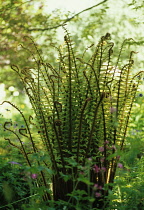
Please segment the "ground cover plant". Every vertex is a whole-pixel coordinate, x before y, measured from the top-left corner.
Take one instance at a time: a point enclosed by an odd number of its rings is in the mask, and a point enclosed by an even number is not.
[[[143,72],[142,71],[133,76],[131,74],[131,70],[134,64],[133,56],[134,52],[129,52],[126,64],[123,55],[125,46],[133,41],[131,38],[124,41],[117,56],[117,60],[113,60],[113,48],[114,44],[111,40],[111,36],[108,32],[105,36],[102,36],[97,46],[89,46],[81,56],[77,53],[69,34],[65,28],[64,29],[66,34],[64,38],[65,41],[64,45],[58,48],[55,46],[58,56],[57,61],[53,67],[51,63],[45,63],[36,45],[30,37],[25,37],[29,40],[31,48],[25,48],[23,45],[23,49],[28,51],[30,57],[33,61],[33,67],[20,69],[16,64],[12,65],[12,69],[17,73],[23,83],[34,113],[28,117],[15,105],[8,101],[4,101],[1,105],[5,104],[9,104],[18,111],[25,125],[16,131],[13,128],[13,122],[7,120],[4,124],[4,129],[9,132],[17,138],[17,143],[12,141],[11,137],[7,138],[8,142],[20,151],[23,155],[27,164],[25,169],[35,181],[30,182],[30,194],[36,196],[31,200],[29,205],[23,204],[23,209],[30,209],[43,206],[43,209],[109,209],[109,192],[112,190],[117,168],[123,168],[120,157],[124,148],[125,141],[132,105],[134,101],[137,89]],[[89,48],[93,51],[92,56],[88,59],[87,52]],[[27,142],[31,143],[31,147],[27,147],[22,139],[26,139]]]
[[[144,156],[143,158],[144,152],[144,146],[143,125],[143,120],[144,114],[143,116],[144,110],[143,101],[143,92],[140,92],[136,95],[129,125],[129,127],[125,144],[125,148],[121,157],[121,160],[123,164],[123,169],[117,171],[117,173],[115,179],[115,190],[113,191],[115,195],[113,199],[113,205],[115,202],[115,208],[118,209],[140,209],[142,210],[144,207],[144,190],[143,192],[144,186],[144,181],[143,183],[144,175],[144,171],[143,166]]]

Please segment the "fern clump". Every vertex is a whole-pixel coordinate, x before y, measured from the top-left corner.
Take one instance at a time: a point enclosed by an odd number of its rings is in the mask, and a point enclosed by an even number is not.
[[[36,124],[32,122],[32,116],[27,120],[21,111],[14,105],[8,102],[17,109],[25,120],[26,126],[25,130],[26,134],[21,130],[20,134],[23,135],[32,142],[34,154],[38,152],[38,140],[34,140],[30,126],[32,123],[38,130],[39,140],[43,145],[43,150],[48,154],[51,164],[46,161],[44,163],[46,167],[50,167],[53,171],[51,176],[52,190],[52,194],[48,193],[44,197],[45,200],[60,200],[69,202],[75,204],[75,199],[69,198],[75,190],[84,190],[88,195],[93,197],[91,206],[102,208],[104,205],[104,199],[108,194],[108,189],[105,188],[106,184],[113,183],[117,166],[120,152],[123,148],[131,110],[142,72],[134,76],[130,75],[134,63],[133,58],[134,51],[130,53],[128,63],[121,67],[121,56],[124,45],[131,40],[125,40],[120,50],[117,60],[114,65],[113,58],[113,49],[114,43],[110,41],[111,36],[108,32],[105,36],[102,36],[98,44],[94,49],[92,56],[86,60],[86,50],[81,57],[77,55],[68,32],[65,28],[66,34],[64,38],[65,42],[63,47],[57,48],[59,55],[58,62],[55,68],[52,64],[44,62],[35,44],[32,40],[37,52],[37,56],[32,53],[36,65],[35,69],[27,68],[20,70],[17,65],[12,65],[12,69],[17,72],[24,85],[26,93],[28,96],[35,114]],[[41,171],[42,179],[39,180],[40,184],[48,188],[46,171]],[[88,174],[84,171],[86,178],[79,178],[81,169],[87,166],[89,160],[91,160]],[[23,153],[26,158],[30,167],[32,161],[23,145],[21,144]],[[40,160],[37,165],[41,165]],[[93,186],[97,186],[94,191]],[[8,129],[5,123],[5,129]]]

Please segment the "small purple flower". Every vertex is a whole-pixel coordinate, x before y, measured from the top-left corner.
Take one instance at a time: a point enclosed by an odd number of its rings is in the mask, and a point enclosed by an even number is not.
[[[104,147],[99,147],[99,151],[102,152],[104,151]]]
[[[118,168],[123,168],[123,164],[119,163],[118,164]]]
[[[102,162],[104,162],[105,158],[106,157],[104,157],[99,160]]]
[[[102,186],[98,185],[99,184],[94,184],[93,190],[94,189],[95,190],[100,189],[98,190],[102,190]]]
[[[110,112],[111,114],[117,111],[118,110],[114,107],[110,107]]]
[[[101,193],[97,192],[95,194],[96,197],[101,197]]]
[[[98,184],[94,184],[94,190],[98,189]]]
[[[138,129],[134,130],[137,132],[141,132],[143,130],[136,130]]]
[[[105,144],[109,144],[109,141],[107,140],[103,143]]]
[[[36,174],[31,174],[31,177],[32,179],[36,179],[38,175]]]
[[[7,163],[15,164],[20,165],[22,165],[20,163],[13,161]]]
[[[94,172],[98,173],[100,170],[100,168],[95,164],[93,168]]]
[[[98,186],[98,189],[101,190],[103,189],[102,186]]]

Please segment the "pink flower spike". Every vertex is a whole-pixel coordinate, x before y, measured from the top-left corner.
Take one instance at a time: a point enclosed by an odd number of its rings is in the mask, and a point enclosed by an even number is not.
[[[101,197],[101,193],[97,192],[95,194],[96,197]]]
[[[109,141],[107,140],[103,143],[105,144],[109,144]]]
[[[118,162],[118,166],[117,164],[118,168],[123,168],[123,164],[119,163]]]
[[[94,172],[98,173],[100,170],[100,168],[95,164],[93,168]]]
[[[99,147],[99,151],[102,152],[104,151],[104,147]]]
[[[31,174],[31,177],[32,179],[36,179],[38,175],[36,174]]]

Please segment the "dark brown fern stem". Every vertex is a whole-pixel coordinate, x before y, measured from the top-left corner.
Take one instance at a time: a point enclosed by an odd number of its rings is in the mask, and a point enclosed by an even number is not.
[[[68,142],[68,147],[69,151],[72,151],[72,80],[71,82],[72,78],[72,71],[71,60],[71,56],[70,52],[71,52],[70,50],[69,41],[66,35],[65,37],[64,37],[67,44],[68,52],[68,63],[69,61],[68,66],[69,69],[68,70],[69,75],[68,76],[69,88],[68,86],[69,90],[69,130],[68,132],[69,134],[68,139],[69,137]]]

